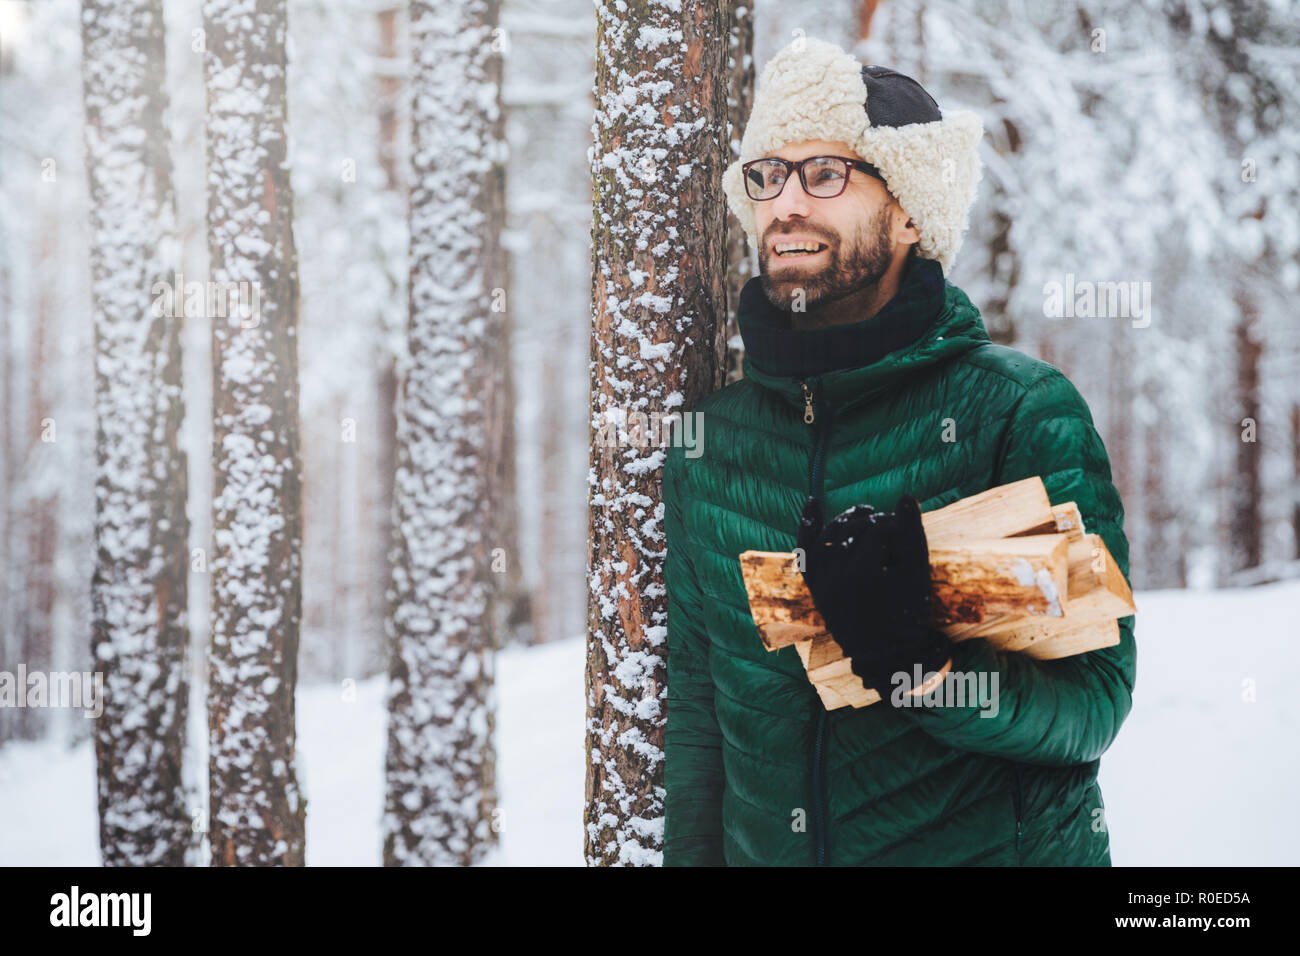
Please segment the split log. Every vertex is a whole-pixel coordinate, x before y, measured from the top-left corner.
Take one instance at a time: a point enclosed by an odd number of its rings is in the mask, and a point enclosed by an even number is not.
[[[955,642],[978,636],[1000,651],[1017,652],[1041,660],[1059,659],[1119,643],[1118,619],[1136,612],[1129,585],[1099,535],[1088,534],[1076,502],[1051,505],[1040,478],[1033,477],[985,491],[922,515],[930,554],[935,622]],[[793,644],[826,710],[867,706],[882,698],[862,683],[814,607],[793,553],[748,551],[739,556],[752,615],[769,652]]]
[[[799,654],[806,670],[810,671],[819,670],[829,664],[845,659],[843,652],[838,643],[828,634],[824,632],[809,640],[801,641],[796,645]]]
[[[1069,565],[1068,536],[1062,533],[998,539],[949,540],[944,546],[931,549],[929,556],[933,586],[932,597],[936,624],[977,623],[995,617],[1037,615],[1062,616],[1061,602],[1066,593]],[[751,612],[766,647],[773,650],[827,633],[825,625],[804,582],[793,553],[748,551],[739,555]]]
[[[828,634],[824,623],[816,609],[802,576],[795,554],[788,552],[769,552],[750,550],[740,554],[739,558],[752,616],[765,646],[770,651]]]
[[[1121,618],[1135,613],[1135,606],[1128,582],[1099,534],[1086,534],[1082,540],[1071,544],[1069,550],[1069,598],[1067,615]]]
[[[1041,478],[1035,476],[996,487],[959,500],[941,508],[921,514],[928,544],[932,547],[964,539],[993,539],[1025,534],[1041,533],[1042,527],[1055,525],[1056,518]]]
[[[829,711],[838,709],[844,707],[851,706],[851,701],[841,695],[835,690],[828,686],[814,682],[813,685],[820,698],[825,709]]]
[[[821,686],[826,686],[852,706],[858,708],[878,702],[883,698],[874,690],[863,686],[862,679],[850,672],[849,673],[821,682]]]
[[[966,539],[930,549],[933,619],[936,624],[974,623],[1008,615],[1061,617],[1064,613],[1062,603],[1067,594],[1069,561],[1068,536],[1064,534],[1046,534],[1000,539]]]
[[[1006,615],[972,624],[943,625],[944,632],[954,641],[983,636],[998,650],[1022,651],[1034,644],[1073,635],[1074,641],[1063,641],[1060,647],[1075,646],[1090,639],[1107,640],[1112,633],[1105,622],[1134,614],[1136,610],[1129,585],[1100,535],[1088,534],[1069,545],[1069,578],[1063,617],[1057,618]],[[1098,625],[1100,629],[1080,630],[1089,625]],[[1097,648],[1110,643],[1097,643]]]
[[[797,641],[794,645],[807,672],[839,659],[845,659],[842,650],[827,632],[808,640]],[[826,682],[813,679],[810,673],[810,679],[828,711],[851,705],[851,701],[842,695]]]
[[[1063,533],[1067,534],[1071,543],[1081,540],[1085,534],[1084,524],[1080,510],[1075,502],[1071,501],[1052,506],[1052,520],[1046,522],[1023,533],[1032,534]]]
[[[1018,651],[1036,659],[1059,659],[1118,644],[1120,640],[1119,621],[1113,619],[1087,622],[1059,632],[1050,632],[1041,639],[1031,639],[1019,647],[1007,647],[1008,650]]]
[[[848,705],[859,707],[880,701],[881,697],[875,690],[865,687],[861,679],[852,670],[851,659],[845,656],[842,649],[830,635],[824,634],[811,640],[798,642],[795,646],[811,681],[829,710]],[[949,666],[945,665],[934,680],[942,680],[942,676],[947,674]]]

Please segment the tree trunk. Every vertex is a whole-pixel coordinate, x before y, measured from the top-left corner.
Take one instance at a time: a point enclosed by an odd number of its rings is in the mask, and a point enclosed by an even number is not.
[[[660,478],[665,453],[653,433],[620,427],[629,411],[654,416],[685,412],[724,382],[725,352],[727,232],[720,180],[727,156],[727,22],[724,9],[712,4],[689,4],[678,14],[666,7],[603,1],[597,5],[596,142],[593,152],[593,261],[590,425],[594,432],[590,471],[588,576],[586,858],[589,865],[653,865],[662,861],[666,606],[663,576],[664,543]],[[617,431],[618,442],[602,440]]]
[[[1292,499],[1291,521],[1293,536],[1293,558],[1300,559],[1300,403],[1296,403],[1291,406],[1290,421],[1292,459],[1291,467],[1292,481],[1291,489]]]
[[[0,219],[0,407],[4,408],[0,416],[0,653],[5,661],[21,660],[17,630],[22,589],[18,582],[18,555],[17,536],[20,513],[16,501],[19,467],[18,438],[14,423],[16,399],[11,272],[8,254],[10,241],[8,223]],[[0,743],[16,735],[18,718],[16,709],[0,710]],[[6,185],[0,176],[0,186]]]
[[[209,259],[217,312],[209,317],[213,335],[214,496],[209,710],[210,834],[213,865],[302,865],[305,861],[305,805],[296,773],[295,694],[301,613],[301,483],[297,347],[298,265],[292,230],[293,202],[286,153],[286,0],[262,0],[253,8],[234,0],[205,2]]]
[[[878,7],[878,0],[856,0],[857,14],[857,39],[859,43],[866,41],[871,35],[872,22]]]
[[[378,369],[376,373],[377,459],[378,478],[374,533],[379,541],[378,558],[373,570],[379,595],[386,595],[391,575],[389,550],[394,540],[393,511],[393,493],[397,463],[396,415],[399,381],[396,355],[389,339],[401,318],[395,314],[389,315],[382,311],[375,319],[379,324]],[[405,188],[400,173],[398,146],[400,99],[404,86],[397,71],[399,60],[398,40],[402,5],[396,3],[377,11],[380,38],[378,87],[380,128],[378,155],[385,178],[385,189],[391,193],[403,193]],[[375,616],[379,620],[384,612],[380,610]]]
[[[987,257],[989,286],[996,292],[980,305],[989,337],[995,343],[1009,345],[1015,343],[1022,334],[1012,316],[1011,300],[1014,290],[1020,286],[1019,259],[1011,242],[1012,221],[1005,208],[1005,204],[998,203],[992,215],[994,224]],[[1006,136],[1006,150],[1009,163],[1016,163],[1016,154],[1020,151],[1021,139],[1018,127],[1008,118],[1002,121]],[[1058,330],[1060,326],[1031,326],[1031,331],[1040,345],[1040,354],[1044,361],[1053,361],[1041,346],[1049,345],[1052,331]]]
[[[539,437],[539,471],[536,488],[538,513],[538,542],[550,553],[563,539],[564,534],[561,480],[565,473],[563,420],[566,407],[563,377],[567,348],[566,336],[558,335],[545,341],[540,361],[541,428]],[[569,636],[561,634],[563,615],[562,599],[565,594],[561,563],[546,556],[537,562],[538,575],[536,591],[532,603],[532,641],[538,644]],[[558,261],[555,274],[560,274]]]
[[[728,18],[727,78],[728,82],[728,163],[739,159],[743,132],[752,106],[755,82],[753,9],[751,3],[728,0],[726,7]],[[741,290],[753,274],[753,264],[747,236],[735,217],[727,213],[727,310],[725,339],[728,347],[727,382],[734,382],[742,377],[744,350],[737,319],[737,311]]]
[[[1233,426],[1237,436],[1235,476],[1229,488],[1232,572],[1257,567],[1262,559],[1261,496],[1262,492],[1260,427],[1260,365],[1262,346],[1258,335],[1255,303],[1250,293],[1240,287],[1234,297],[1239,310],[1235,333],[1236,374],[1235,379],[1238,414]]]
[[[398,463],[395,487],[395,537],[389,632],[391,642],[386,810],[383,821],[385,865],[474,864],[497,842],[492,690],[495,653],[493,547],[504,547],[507,561],[517,558],[508,542],[495,541],[492,417],[496,409],[489,392],[498,381],[503,312],[494,311],[494,290],[504,288],[493,212],[504,149],[500,134],[501,57],[496,44],[500,0],[413,1],[411,5],[413,183],[410,198],[409,364],[401,385],[398,418]]]
[[[1142,444],[1144,459],[1142,473],[1143,490],[1137,528],[1142,537],[1133,541],[1132,552],[1143,555],[1145,559],[1133,568],[1133,586],[1141,588],[1183,588],[1187,586],[1187,555],[1185,527],[1189,522],[1187,516],[1179,512],[1174,478],[1167,464],[1171,459],[1168,417],[1157,413],[1141,425],[1143,436]],[[1146,408],[1162,410],[1161,381],[1156,375],[1147,374],[1142,388]],[[1146,363],[1146,369],[1155,365],[1147,359]],[[1144,354],[1135,350],[1135,357]]]
[[[385,185],[388,190],[400,189],[399,160],[397,145],[401,83],[393,68],[399,58],[398,41],[399,15],[402,9],[400,4],[394,3],[376,10],[380,41],[378,55],[382,64],[379,75],[379,117],[380,123],[378,157],[385,179]]]
[[[1113,482],[1123,501],[1134,501],[1136,492],[1132,448],[1132,429],[1135,405],[1132,360],[1133,349],[1126,337],[1127,333],[1116,330],[1103,346],[1110,359],[1107,383],[1107,430],[1104,441],[1110,462]],[[1133,573],[1140,576],[1142,572],[1140,568]]]
[[[511,355],[512,317],[508,295],[512,287],[510,258],[499,240],[507,226],[505,162],[495,164],[487,185],[488,234],[492,241],[490,268],[494,283],[490,316],[494,327],[489,339],[491,351],[484,366],[490,377],[485,386],[490,463],[487,500],[491,503],[492,539],[495,552],[493,582],[496,589],[494,625],[498,647],[518,634],[526,637],[531,628],[531,612],[529,596],[523,578],[518,544],[520,515],[517,503],[514,412],[516,401]],[[492,137],[504,147],[504,110],[500,108],[498,82],[498,110]]]
[[[57,377],[57,347],[60,314],[54,284],[42,280],[37,284],[35,311],[27,360],[29,391],[24,439],[24,473],[20,485],[19,506],[23,514],[18,529],[21,599],[18,658],[31,671],[49,672],[54,657],[53,610],[55,595],[55,543],[58,532],[58,493],[61,477],[54,442],[57,436],[53,399]],[[43,276],[52,275],[58,266],[60,217],[48,213],[40,225],[38,267]],[[51,730],[48,715],[44,708],[24,708],[17,711],[19,737],[38,740]]]
[[[92,652],[96,667],[104,672],[103,711],[95,726],[100,849],[104,865],[182,865],[190,831],[181,771],[188,706],[187,641],[188,538],[186,458],[178,438],[184,410],[181,383],[182,302],[159,295],[154,283],[172,285],[178,264],[165,72],[162,0],[83,0],[82,21],[86,154],[90,207],[90,257],[94,311],[96,446],[95,566],[92,581]]]

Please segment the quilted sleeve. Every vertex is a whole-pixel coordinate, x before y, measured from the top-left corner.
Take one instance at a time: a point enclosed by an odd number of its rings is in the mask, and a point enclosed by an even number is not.
[[[1137,667],[1133,614],[1119,620],[1120,641],[1117,645],[1062,659],[1042,661],[1021,654],[997,652],[983,639],[968,639],[955,645],[953,670],[982,672],[997,676],[997,707],[984,700],[959,706],[909,708],[922,727],[933,736],[959,749],[1006,757],[1032,764],[1064,766],[1092,762],[1109,748],[1130,711]],[[1124,576],[1129,579],[1129,547],[1123,531],[1123,506],[1112,479],[1107,453],[1083,398],[1065,376],[1054,368],[1030,386],[1014,411],[999,458],[993,486],[1040,475],[1053,505],[1072,500],[1078,503],[1087,531],[1100,534]]]
[[[664,866],[725,865],[722,844],[722,795],[724,780],[720,733],[714,709],[715,689],[709,665],[709,640],[703,625],[702,603],[696,575],[683,527],[680,488],[684,448],[670,445],[663,475],[663,489],[666,541],[665,581],[668,610],[667,711],[665,741],[665,785]]]

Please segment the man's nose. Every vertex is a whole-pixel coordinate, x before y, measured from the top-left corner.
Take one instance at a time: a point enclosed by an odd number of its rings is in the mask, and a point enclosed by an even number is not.
[[[811,199],[804,190],[800,178],[797,173],[793,173],[787,180],[779,195],[772,202],[772,214],[775,219],[782,220],[795,216],[806,217],[810,214]]]

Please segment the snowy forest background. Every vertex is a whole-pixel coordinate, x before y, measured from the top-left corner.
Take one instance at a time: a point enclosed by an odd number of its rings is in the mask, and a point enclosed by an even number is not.
[[[591,615],[609,571],[588,536],[593,317],[593,185],[608,168],[594,141],[599,58],[609,61],[621,4],[572,0],[392,4],[389,0],[287,0],[285,135],[297,277],[301,567],[284,566],[302,592],[296,667],[277,658],[267,673],[297,696],[298,779],[306,794],[306,862],[656,863],[654,787],[641,782],[634,823],[604,834],[584,788],[594,735],[589,690]],[[1294,663],[1300,572],[1300,327],[1294,319],[1300,268],[1300,23],[1291,0],[1060,0],[762,0],[726,5],[732,116],[745,114],[753,80],[770,55],[802,31],[917,77],[946,109],[973,108],[985,118],[984,179],[953,279],[980,309],[992,337],[1060,366],[1090,403],[1126,507],[1142,674],[1131,726],[1102,764],[1115,848],[1115,863],[1293,863],[1300,841],[1284,795],[1300,778],[1280,674]],[[0,670],[92,670],[92,579],[110,553],[96,544],[96,349],[87,114],[115,103],[86,79],[82,9],[110,17],[111,1],[0,0]],[[474,674],[445,675],[466,718],[456,745],[478,748],[443,781],[428,765],[385,762],[385,735],[417,739],[445,700],[408,691],[399,728],[385,718],[393,638],[385,634],[394,574],[418,593],[419,546],[392,556],[395,472],[471,433],[399,430],[401,382],[426,370],[410,347],[447,348],[408,329],[413,304],[442,291],[407,287],[411,274],[442,276],[437,235],[483,211],[454,205],[417,216],[422,151],[412,148],[413,112],[482,103],[450,80],[464,49],[414,41],[499,14],[500,130],[507,148],[502,195],[487,210],[483,263],[447,262],[461,279],[482,267],[506,304],[466,360],[494,366],[480,429],[502,448],[503,474],[463,474],[449,457],[447,500],[473,499],[456,521],[485,521],[503,548],[492,602],[470,606],[483,583],[448,574],[441,613],[488,616]],[[215,329],[205,318],[184,317],[173,330],[184,415],[168,467],[184,475],[187,697],[175,839],[189,865],[213,859],[207,816],[214,785],[233,801],[243,773],[211,754],[207,710],[222,699],[209,679],[247,679],[237,661],[212,658],[212,627],[235,627],[235,591],[214,587],[200,557],[214,553],[214,476],[242,463],[214,461],[214,421],[225,429],[213,379]],[[100,861],[93,722],[67,709],[0,709],[0,864]],[[213,123],[205,60],[217,47],[213,25],[285,3],[164,0],[166,127],[174,202],[165,274],[212,277],[205,143],[241,133]],[[1075,280],[1150,282],[1154,313],[1146,327],[1122,318],[1045,318],[1045,283]],[[1183,816],[1166,814],[1144,777],[1151,764],[1223,768],[1224,785]],[[727,266],[708,270],[730,301],[753,269],[729,220]],[[1176,835],[1188,815],[1215,813],[1219,846],[1196,857]],[[294,848],[240,844],[230,862],[303,862],[301,837]],[[480,135],[469,123],[426,146],[451,152]],[[1243,709],[1241,683],[1256,678],[1279,693]],[[436,826],[419,825],[431,794],[453,795]],[[1174,770],[1158,788],[1203,787],[1205,778]],[[740,339],[726,328],[726,375],[738,374]],[[269,143],[277,107],[249,120]],[[286,751],[292,816],[294,727]],[[142,848],[108,862],[150,862]],[[672,3],[646,14],[671,22]]]

